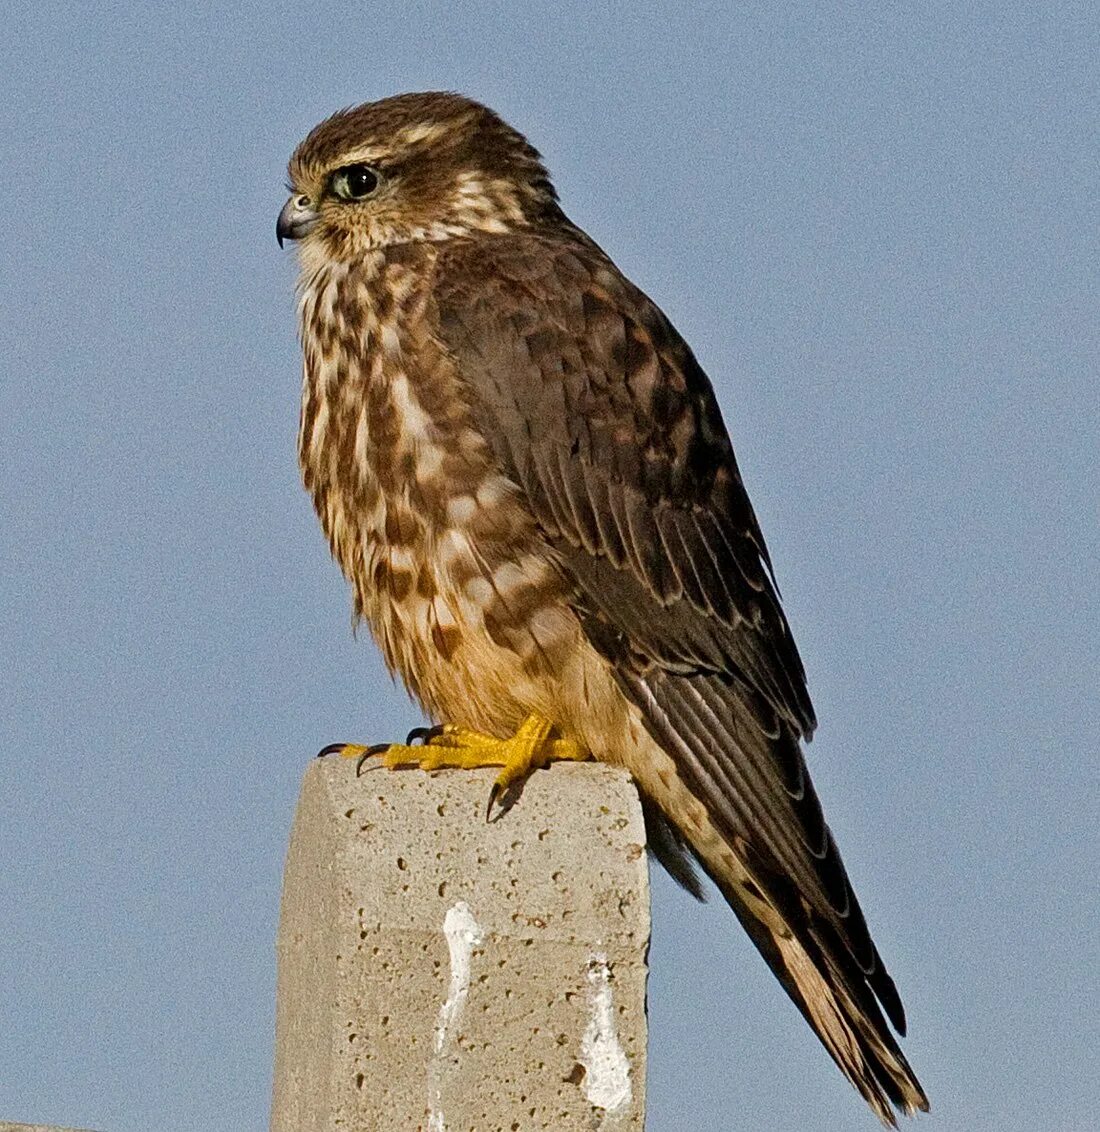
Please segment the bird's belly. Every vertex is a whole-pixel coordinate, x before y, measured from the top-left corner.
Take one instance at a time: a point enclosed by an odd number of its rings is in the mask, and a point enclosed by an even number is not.
[[[567,585],[532,528],[503,514],[488,516],[474,511],[449,524],[433,524],[420,515],[397,513],[391,504],[388,523],[364,532],[366,586],[357,585],[358,603],[391,670],[397,672],[433,720],[458,723],[486,733],[508,735],[533,711],[554,718],[582,631],[566,600]],[[395,539],[398,530],[409,537]]]

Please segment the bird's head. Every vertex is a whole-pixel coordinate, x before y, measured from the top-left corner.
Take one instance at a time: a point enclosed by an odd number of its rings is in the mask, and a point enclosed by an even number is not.
[[[315,252],[327,259],[353,260],[370,250],[396,244],[447,239],[477,232],[500,233],[535,223],[556,211],[556,195],[537,150],[490,109],[459,95],[447,93],[404,94],[338,112],[314,128],[294,152],[288,167],[291,196],[278,217],[277,238],[301,240],[303,253]]]

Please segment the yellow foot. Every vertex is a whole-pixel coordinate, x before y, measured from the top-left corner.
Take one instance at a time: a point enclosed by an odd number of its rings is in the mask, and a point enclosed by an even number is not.
[[[533,713],[510,739],[500,739],[451,724],[429,729],[418,728],[411,733],[405,744],[381,744],[368,747],[356,744],[335,744],[322,750],[322,755],[333,753],[358,760],[357,774],[369,759],[377,757],[383,767],[415,766],[430,771],[445,768],[469,769],[492,766],[503,767],[490,792],[487,817],[491,815],[494,802],[510,787],[526,778],[531,771],[544,767],[553,761],[568,760],[582,761],[591,757],[587,749],[574,741],[553,737],[554,724]],[[418,737],[423,743],[413,744]]]

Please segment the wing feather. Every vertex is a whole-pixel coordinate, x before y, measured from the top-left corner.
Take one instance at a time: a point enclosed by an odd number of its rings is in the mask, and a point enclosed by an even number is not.
[[[759,927],[722,876],[714,876],[763,954],[843,1069],[879,1112],[885,1097],[910,1109],[926,1103],[880,1013],[879,1003],[900,1033],[906,1026],[900,1000],[876,950],[810,779],[799,744],[816,726],[803,667],[780,605],[766,549],[709,382],[668,319],[581,233],[567,226],[559,231],[455,242],[440,253],[434,297],[440,339],[468,386],[471,411],[504,468],[519,484],[557,560],[575,586],[575,609],[593,645],[608,657],[625,694],[638,706],[652,735],[675,760],[686,783],[726,842],[751,860],[752,875],[799,941],[796,949]],[[690,888],[680,836],[663,818],[649,821],[663,857]],[[815,998],[806,964],[825,989]],[[545,266],[537,287],[531,278],[533,262]]]

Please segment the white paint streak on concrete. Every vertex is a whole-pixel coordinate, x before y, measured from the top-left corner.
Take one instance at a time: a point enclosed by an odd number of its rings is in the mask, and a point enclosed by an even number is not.
[[[589,1019],[581,1044],[580,1060],[585,1068],[584,1091],[589,1103],[613,1115],[625,1109],[632,1100],[629,1062],[619,1042],[615,1024],[613,998],[606,954],[597,953],[590,956],[587,970]]]
[[[450,981],[447,998],[440,1009],[435,1029],[434,1057],[429,1068],[429,1132],[446,1132],[446,1124],[442,1107],[442,1082],[443,1062],[451,1032],[459,1018],[469,992],[472,950],[482,942],[483,934],[468,905],[463,901],[459,901],[447,911],[443,925],[443,931],[448,944],[450,963]]]

